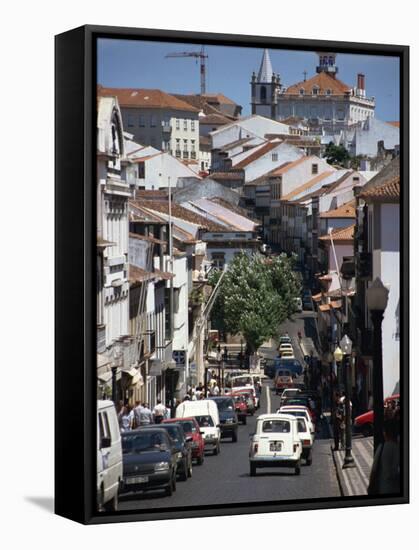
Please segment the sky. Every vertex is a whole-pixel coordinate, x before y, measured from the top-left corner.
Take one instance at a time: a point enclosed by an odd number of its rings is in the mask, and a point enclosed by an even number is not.
[[[200,76],[198,59],[193,58],[164,58],[168,53],[200,50],[200,45],[168,42],[157,42],[114,39],[98,39],[98,83],[109,87],[157,88],[169,93],[194,94],[200,93]],[[338,68],[338,78],[351,87],[355,85],[357,72],[365,74],[367,97],[375,96],[376,100],[375,117],[387,121],[399,121],[399,59],[394,57],[346,54],[338,54],[336,60]],[[226,46],[206,46],[207,60],[207,93],[221,92],[243,107],[242,115],[250,115],[250,81],[253,70],[258,72],[264,49]],[[318,58],[315,52],[309,52],[286,50],[276,50],[270,47],[269,51],[274,73],[280,73],[281,84],[287,86],[304,80],[303,72],[307,70],[307,79],[314,76]]]

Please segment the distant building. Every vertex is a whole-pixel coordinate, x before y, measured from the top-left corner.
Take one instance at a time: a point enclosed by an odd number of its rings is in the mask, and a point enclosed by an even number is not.
[[[172,155],[179,159],[198,159],[199,153],[199,109],[163,91],[156,89],[110,88],[98,86],[98,96],[116,96],[120,104],[124,127],[129,133],[133,134],[136,141],[144,145],[149,145]]]
[[[337,78],[336,53],[318,53],[319,61],[315,76],[297,83],[286,88],[281,85],[279,75],[274,73],[268,50],[265,49],[258,74],[253,73],[251,80],[251,100],[252,114],[259,114],[279,121],[291,117],[296,117],[306,120],[311,132],[320,135],[325,131],[335,133],[348,128],[354,124],[374,116],[375,104],[375,98],[367,98],[365,86],[365,75],[358,73],[356,86],[352,87],[347,85]]]

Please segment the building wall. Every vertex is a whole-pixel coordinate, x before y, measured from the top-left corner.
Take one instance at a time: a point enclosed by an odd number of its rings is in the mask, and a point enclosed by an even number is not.
[[[296,160],[304,156],[304,153],[296,147],[281,142],[278,146],[262,156],[244,168],[245,176],[245,181],[251,181],[282,165],[287,162]],[[274,158],[273,155],[277,155]]]
[[[177,184],[178,178],[198,177],[196,173],[168,153],[162,153],[144,161],[144,166],[145,178],[137,178],[137,185],[143,187],[147,190],[159,189],[169,187],[169,183],[174,188]]]
[[[172,109],[124,107],[121,109],[122,114],[124,129],[128,132],[134,135],[134,139],[143,145],[150,145],[158,149],[163,150],[171,151],[174,157],[178,145],[182,154],[184,150],[184,144],[186,139],[186,149],[188,156],[183,158],[191,158],[192,146],[193,141],[195,145],[196,158],[198,157],[199,145],[199,122],[198,113],[186,111],[180,111]]]
[[[380,216],[380,222],[375,225],[376,232],[380,233],[380,240],[376,239],[377,235],[373,233],[372,237],[374,246],[373,251],[373,280],[379,276],[384,284],[388,285],[389,291],[388,305],[385,311],[382,327],[383,355],[383,382],[384,398],[392,394],[400,376],[399,353],[399,317],[400,285],[399,271],[400,267],[399,229],[400,225],[400,210],[398,204],[384,204],[380,205],[374,204],[373,209],[373,217]]]
[[[384,141],[384,145],[385,149],[393,149],[400,144],[400,132],[399,128],[377,119],[371,118],[361,127],[356,129],[353,140],[349,148],[351,154],[358,155],[365,155],[369,157],[377,157],[377,145],[379,141]]]

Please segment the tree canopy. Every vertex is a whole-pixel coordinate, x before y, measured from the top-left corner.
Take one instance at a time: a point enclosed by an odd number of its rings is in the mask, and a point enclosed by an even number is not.
[[[225,274],[220,286],[220,290],[211,314],[211,318],[216,328],[235,334],[241,333],[245,339],[250,352],[254,353],[267,339],[278,335],[279,327],[295,310],[295,298],[300,297],[301,287],[301,282],[299,274],[293,270],[294,258],[289,258],[285,255],[267,258],[259,254],[250,257],[243,253],[235,257]],[[215,284],[221,273],[216,273],[210,282]]]
[[[344,146],[340,145],[336,145],[331,141],[326,147],[324,157],[330,164],[335,164],[343,167],[347,167],[350,159],[351,158],[349,153]]]

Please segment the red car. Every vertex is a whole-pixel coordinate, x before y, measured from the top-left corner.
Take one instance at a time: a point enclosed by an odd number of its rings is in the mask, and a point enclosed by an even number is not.
[[[191,441],[192,451],[192,459],[196,459],[198,465],[203,464],[204,460],[205,443],[200,430],[200,427],[195,417],[186,417],[184,418],[175,418],[164,420],[163,423],[176,423],[181,424],[184,431],[185,437],[192,437],[192,443]]]
[[[374,421],[374,411],[370,410],[355,418],[354,422],[354,426],[355,430],[362,433],[366,437],[373,435],[374,427],[373,429]],[[397,402],[401,399],[399,393],[388,397],[384,401],[384,405],[385,407],[389,406],[392,402]]]
[[[238,419],[238,421],[242,423],[244,426],[247,422],[248,408],[247,402],[245,396],[238,394],[232,394],[232,396],[235,402],[235,409]]]

